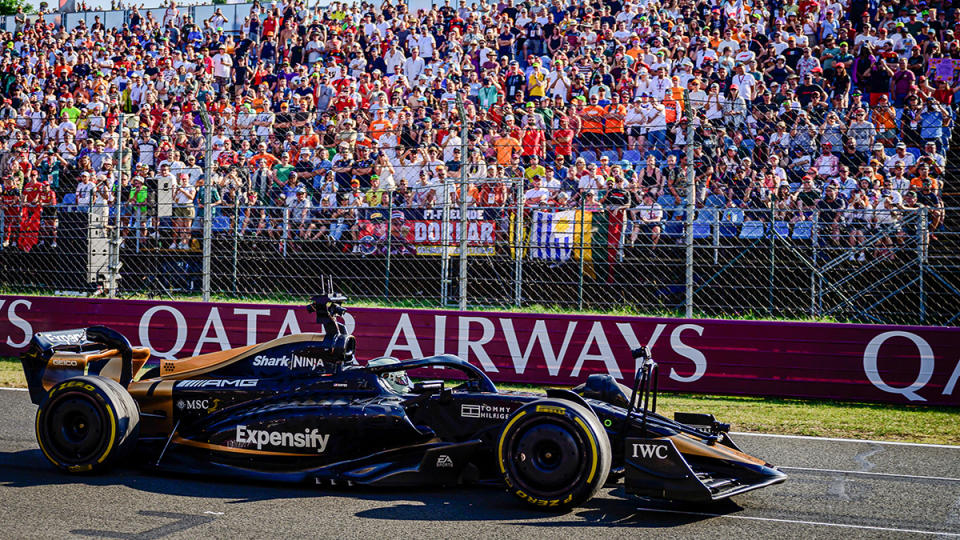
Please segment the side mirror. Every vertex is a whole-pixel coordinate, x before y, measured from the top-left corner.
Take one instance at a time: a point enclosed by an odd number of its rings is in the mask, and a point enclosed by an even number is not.
[[[444,387],[444,380],[428,380],[426,381],[419,381],[414,383],[411,392],[417,394],[424,394],[442,391]]]

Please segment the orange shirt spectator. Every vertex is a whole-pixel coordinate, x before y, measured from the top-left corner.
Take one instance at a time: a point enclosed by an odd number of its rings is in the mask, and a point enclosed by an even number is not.
[[[591,103],[582,109],[581,114],[583,123],[581,131],[587,133],[603,133],[604,117],[607,113],[605,109],[597,104],[595,98],[591,98]]]
[[[320,139],[317,133],[311,133],[299,136],[298,141],[298,146],[301,148],[316,148],[320,143]]]
[[[928,183],[933,191],[938,191],[940,188],[939,182],[936,178],[929,176],[925,178],[921,178],[920,176],[916,176],[910,180],[911,189],[912,188],[919,190],[924,186],[924,182]]]
[[[263,160],[267,162],[269,167],[272,168],[275,164],[279,163],[279,159],[278,159],[269,152],[264,151],[254,155],[250,158],[249,163],[252,167],[258,167],[260,161]]]
[[[607,114],[604,133],[624,133],[624,118],[627,111],[624,105],[617,102],[606,106]]]
[[[503,165],[509,165],[512,161],[513,155],[520,155],[521,149],[520,141],[508,135],[506,135],[497,139],[493,144],[496,151],[498,164]]]
[[[384,134],[393,129],[393,124],[385,118],[379,118],[372,121],[369,126],[370,136],[372,139],[377,140]]]

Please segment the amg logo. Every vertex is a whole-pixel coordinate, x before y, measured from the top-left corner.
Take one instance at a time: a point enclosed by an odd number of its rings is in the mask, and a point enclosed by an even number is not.
[[[494,406],[483,404],[461,404],[461,417],[466,418],[473,418],[507,420],[511,411],[509,407],[501,406]]]
[[[290,369],[294,369],[307,368],[315,370],[319,367],[323,368],[323,363],[320,359],[301,356],[297,355],[277,357],[272,357],[261,355],[257,355],[252,362],[252,366],[257,367],[276,367],[281,366]]]
[[[668,456],[668,450],[665,445],[634,443],[632,445],[633,449],[633,453],[632,457],[636,458],[640,457],[645,458],[650,458],[655,457],[659,459],[666,459]]]
[[[54,358],[51,363],[55,366],[78,366],[78,362],[76,360],[66,359],[62,359]]]
[[[183,380],[176,383],[176,388],[205,388],[209,387],[224,388],[230,387],[241,388],[255,387],[258,383],[258,379],[235,379],[231,380],[225,379],[219,380]]]
[[[207,410],[209,407],[209,400],[203,399],[198,399],[194,400],[177,400],[177,406],[179,409],[190,410]]]
[[[274,432],[259,430],[252,430],[243,425],[237,425],[236,430],[236,442],[240,444],[255,445],[257,449],[261,449],[264,445],[289,447],[294,448],[314,448],[319,453],[324,452],[330,436],[329,434],[320,434],[317,429],[305,429],[303,433],[279,432]]]

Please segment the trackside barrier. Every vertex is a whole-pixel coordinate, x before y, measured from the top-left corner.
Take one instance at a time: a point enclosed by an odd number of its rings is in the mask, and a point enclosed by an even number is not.
[[[496,382],[574,385],[594,373],[608,373],[620,380],[630,380],[636,368],[629,350],[646,344],[661,366],[661,388],[668,391],[832,399],[951,406],[960,406],[960,358],[955,345],[960,342],[960,327],[936,327],[629,317],[401,309],[352,308],[346,319],[347,330],[357,336],[360,361],[388,354],[402,359],[446,353],[457,354],[484,370]],[[102,324],[122,332],[134,344],[149,347],[157,358],[178,358],[251,344],[302,331],[319,331],[308,313],[300,306],[284,305],[16,296],[0,296],[0,355],[16,355],[25,348],[33,333]]]

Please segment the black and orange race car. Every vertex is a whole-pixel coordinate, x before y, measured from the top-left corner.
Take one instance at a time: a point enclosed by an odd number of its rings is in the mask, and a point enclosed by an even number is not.
[[[162,470],[334,486],[406,486],[493,483],[502,485],[525,502],[539,507],[566,508],[586,502],[604,485],[622,481],[628,494],[682,501],[713,501],[785,481],[786,476],[772,465],[742,452],[727,434],[729,427],[704,414],[677,414],[674,420],[656,414],[656,365],[643,348],[633,352],[641,366],[630,389],[606,375],[593,375],[574,389],[550,389],[544,394],[500,391],[481,370],[455,356],[445,355],[402,361],[388,358],[374,359],[361,366],[355,359],[355,338],[347,334],[341,321],[343,297],[331,293],[316,297],[309,306],[325,331],[286,336],[265,343],[172,361],[147,369],[148,349],[133,347],[123,335],[104,327],[37,333],[22,360],[32,400],[37,405],[36,434],[41,451],[52,464],[69,473],[101,472],[128,456],[141,465]],[[441,367],[458,376],[451,380],[409,380],[405,372]]]

